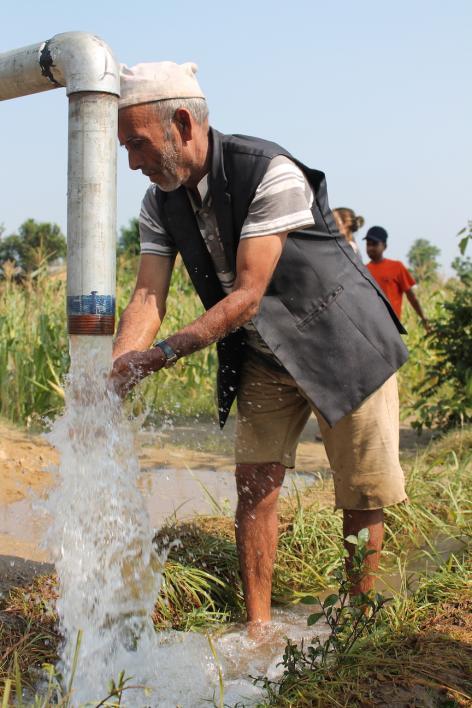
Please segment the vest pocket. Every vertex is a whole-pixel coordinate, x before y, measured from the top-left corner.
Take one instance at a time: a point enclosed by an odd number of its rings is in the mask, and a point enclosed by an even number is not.
[[[299,331],[303,331],[324,313],[324,312],[338,297],[344,289],[342,285],[338,285],[337,287],[318,301],[315,306],[304,318],[297,321],[296,326]]]

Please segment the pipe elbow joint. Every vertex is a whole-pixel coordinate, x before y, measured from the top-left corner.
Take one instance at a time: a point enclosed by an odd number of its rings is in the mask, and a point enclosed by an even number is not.
[[[51,82],[59,86],[65,86],[67,95],[80,92],[99,92],[120,96],[120,76],[119,65],[107,44],[100,37],[84,32],[69,32],[57,34],[45,42],[40,53],[40,64],[43,75],[48,77]]]

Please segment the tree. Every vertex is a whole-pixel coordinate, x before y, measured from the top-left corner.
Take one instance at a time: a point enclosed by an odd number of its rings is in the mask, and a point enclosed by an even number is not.
[[[441,250],[426,239],[416,239],[412,245],[407,255],[408,262],[417,280],[431,280],[436,276],[439,265],[437,258],[440,254]]]
[[[13,234],[5,238],[0,238],[0,265],[8,260],[13,262],[25,272],[32,272],[41,266],[58,258],[65,256],[66,252],[66,240],[58,225],[47,222],[39,223],[32,219],[28,219],[19,228],[17,234]]]
[[[120,236],[118,240],[118,254],[139,255],[140,249],[139,222],[137,218],[132,218],[129,222],[128,227],[122,227],[120,231]]]
[[[462,258],[458,256],[452,261],[451,266],[456,272],[459,279],[465,284],[472,284],[472,260],[469,256],[465,258]]]

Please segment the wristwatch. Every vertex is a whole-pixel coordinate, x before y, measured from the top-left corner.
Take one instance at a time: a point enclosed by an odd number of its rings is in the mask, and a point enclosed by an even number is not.
[[[178,359],[178,355],[176,353],[168,343],[164,340],[157,342],[153,345],[154,348],[159,347],[164,354],[166,361],[163,368],[169,368],[175,365]]]

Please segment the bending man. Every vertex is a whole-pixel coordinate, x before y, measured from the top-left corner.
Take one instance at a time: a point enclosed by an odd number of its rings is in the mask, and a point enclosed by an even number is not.
[[[123,67],[119,116],[119,140],[128,152],[130,168],[148,176],[152,182],[144,197],[140,216],[141,260],[134,294],[121,319],[115,346],[114,380],[123,393],[143,377],[217,341],[219,361],[218,394],[220,423],[222,427],[236,397],[238,413],[235,447],[238,498],[236,533],[248,622],[261,623],[269,621],[272,573],[277,543],[277,502],[286,467],[293,467],[298,438],[312,410],[317,417],[334,476],[336,506],[344,511],[344,536],[368,527],[373,554],[368,557],[372,569],[376,569],[383,538],[383,507],[405,500],[403,475],[398,458],[398,402],[395,373],[408,356],[398,331],[403,331],[387,299],[337,230],[328,203],[324,174],[301,163],[280,146],[257,138],[222,134],[209,126],[207,104],[195,77],[196,65],[163,62]],[[150,349],[165,314],[168,289],[174,260],[179,252],[207,312]],[[369,576],[355,590],[368,590],[374,581]]]

